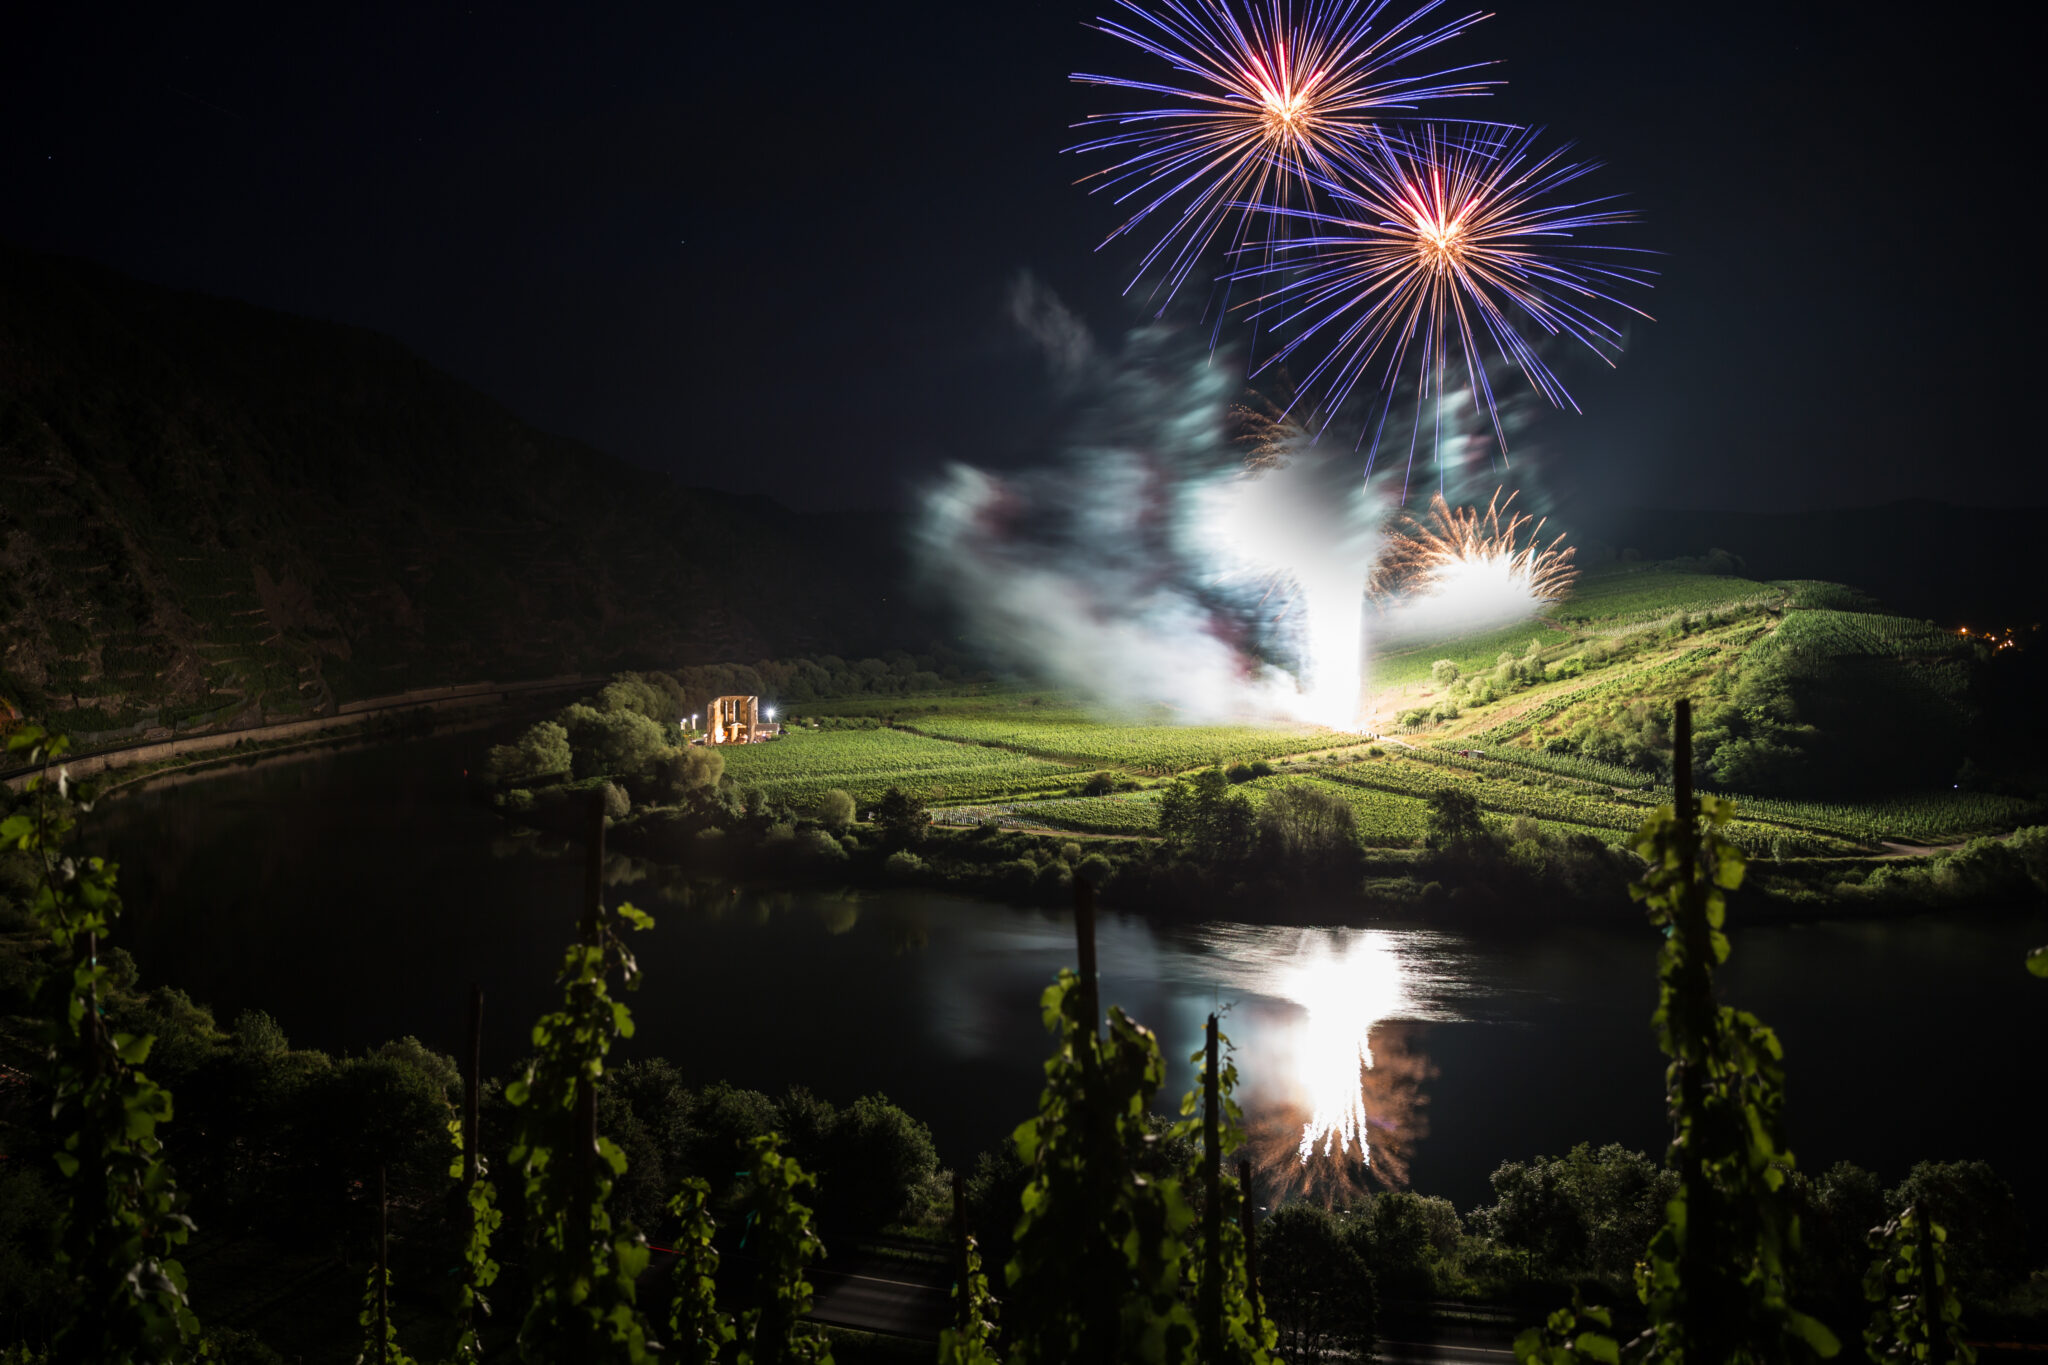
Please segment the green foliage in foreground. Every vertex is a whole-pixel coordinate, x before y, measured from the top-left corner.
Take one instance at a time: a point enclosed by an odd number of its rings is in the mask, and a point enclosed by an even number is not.
[[[199,1333],[183,1267],[173,1254],[193,1230],[156,1130],[172,1116],[171,1095],[140,1070],[154,1043],[152,1036],[111,1031],[102,1011],[102,992],[110,971],[102,952],[123,907],[115,889],[117,868],[102,858],[66,853],[78,812],[91,806],[60,771],[53,780],[46,770],[29,781],[26,808],[0,821],[0,843],[32,855],[39,874],[30,908],[37,928],[49,938],[55,955],[39,996],[45,1015],[53,1116],[62,1138],[55,1160],[69,1195],[56,1229],[56,1263],[79,1302],[52,1344],[52,1361],[170,1361],[184,1358]],[[68,741],[29,726],[8,737],[8,754],[18,762],[49,764],[68,752]]]
[[[569,947],[558,979],[564,990],[563,1006],[542,1017],[532,1032],[536,1053],[524,1076],[507,1085],[504,1097],[523,1114],[510,1160],[523,1174],[528,1217],[534,1233],[530,1267],[536,1290],[520,1333],[521,1350],[529,1360],[650,1359],[646,1327],[636,1303],[636,1283],[650,1257],[643,1237],[629,1225],[614,1232],[608,1204],[613,1182],[626,1171],[626,1156],[612,1139],[594,1134],[595,1093],[612,1043],[633,1033],[630,1010],[610,995],[607,977],[618,968],[629,988],[637,984],[637,966],[612,922],[612,914],[635,930],[652,928],[652,918],[627,903],[610,914],[596,909],[594,939]],[[595,1137],[595,1159],[576,1159]]]
[[[1165,1075],[1155,1035],[1112,1006],[1107,1039],[1098,1034],[1093,995],[1073,972],[1063,970],[1042,999],[1044,1022],[1057,1039],[1038,1116],[1016,1129],[1015,1144],[1032,1177],[1023,1198],[1006,1278],[1013,1291],[1009,1317],[1013,1359],[1020,1365],[1064,1365],[1064,1361],[1178,1363],[1195,1344],[1195,1320],[1180,1295],[1193,1216],[1176,1178],[1143,1176],[1137,1162],[1153,1138],[1144,1117]]]
[[[995,1343],[997,1305],[990,1291],[976,1239],[969,1234],[962,1239],[963,1261],[960,1280],[954,1285],[955,1321],[942,1332],[938,1350],[938,1365],[997,1365],[1000,1359]]]
[[[1638,1272],[1639,1291],[1652,1318],[1656,1357],[1671,1360],[1791,1360],[1836,1354],[1839,1343],[1823,1324],[1792,1307],[1787,1296],[1787,1258],[1799,1242],[1785,1184],[1794,1159],[1782,1141],[1783,1051],[1774,1033],[1752,1015],[1713,1003],[1713,970],[1727,960],[1725,893],[1740,886],[1744,855],[1718,833],[1734,813],[1730,804],[1707,797],[1700,802],[1701,822],[1662,807],[1644,825],[1635,846],[1650,868],[1632,894],[1647,905],[1650,923],[1667,934],[1659,959],[1660,1003],[1654,1018],[1662,1050],[1671,1058],[1666,1094],[1675,1127],[1670,1157],[1679,1179],[1665,1226],[1651,1242],[1648,1264]]]
[[[1876,1257],[1865,1279],[1865,1295],[1875,1307],[1863,1337],[1870,1358],[1879,1365],[1945,1362],[1973,1365],[1977,1351],[1967,1343],[1961,1321],[1961,1306],[1946,1263],[1946,1231],[1923,1209],[1912,1205],[1869,1236]]]

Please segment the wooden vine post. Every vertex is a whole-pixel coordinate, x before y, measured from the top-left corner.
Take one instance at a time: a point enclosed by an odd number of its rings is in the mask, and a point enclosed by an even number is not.
[[[581,1075],[576,1082],[573,1165],[574,1192],[571,1198],[567,1246],[579,1262],[590,1257],[593,1236],[591,1212],[596,1196],[596,1163],[598,1159],[596,1081]],[[580,923],[580,943],[596,949],[602,945],[604,838],[606,815],[603,787],[590,792],[587,832],[585,888]]]
[[[388,1365],[389,1356],[388,1249],[388,1202],[386,1168],[381,1164],[378,1172],[379,1224],[376,1275],[376,1315],[375,1336],[378,1353],[378,1365]]]
[[[1240,1220],[1245,1247],[1246,1292],[1250,1309],[1253,1332],[1256,1337],[1262,1314],[1259,1288],[1256,1231],[1256,1215],[1253,1194],[1251,1165],[1249,1160],[1241,1158],[1238,1163],[1240,1191]]]
[[[1206,1022],[1203,1082],[1202,1157],[1203,1210],[1202,1217],[1203,1259],[1197,1309],[1200,1339],[1207,1344],[1222,1341],[1222,1304],[1223,1270],[1219,1047],[1219,1019],[1211,1012]]]
[[[477,1216],[473,1198],[480,1175],[480,1124],[481,1042],[484,995],[480,984],[471,983],[470,992],[464,1090],[462,1204],[465,1247],[469,1246],[475,1233]],[[460,1330],[467,1332],[476,1329],[475,1301],[482,1288],[476,1281],[477,1269],[465,1255],[462,1272],[469,1293],[465,1296],[458,1323]]]

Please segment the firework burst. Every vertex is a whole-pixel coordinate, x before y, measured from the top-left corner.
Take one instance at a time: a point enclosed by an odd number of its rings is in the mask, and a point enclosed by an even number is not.
[[[1580,241],[1580,233],[1634,221],[1611,198],[1578,198],[1571,187],[1597,163],[1567,161],[1567,148],[1538,151],[1538,130],[1428,127],[1411,140],[1378,131],[1342,161],[1338,177],[1311,177],[1331,208],[1264,207],[1277,224],[1308,227],[1306,236],[1285,235],[1237,249],[1248,261],[1225,278],[1261,280],[1266,292],[1243,307],[1287,338],[1262,366],[1284,362],[1307,346],[1321,348],[1303,386],[1321,384],[1332,412],[1368,377],[1389,392],[1412,372],[1416,405],[1408,463],[1426,426],[1440,452],[1449,394],[1465,390],[1487,415],[1503,453],[1507,439],[1487,367],[1490,353],[1500,355],[1554,406],[1577,406],[1538,348],[1545,339],[1568,336],[1612,364],[1622,348],[1623,329],[1606,315],[1618,311],[1649,316],[1607,292],[1621,286],[1647,286],[1654,274],[1622,256],[1644,252]],[[1374,432],[1375,458],[1390,400]]]
[[[1133,210],[1103,245],[1132,232],[1161,210],[1173,221],[1145,255],[1126,292],[1162,262],[1165,273],[1153,291],[1171,299],[1217,236],[1242,247],[1253,210],[1315,205],[1314,183],[1333,178],[1344,151],[1378,118],[1444,97],[1484,94],[1492,83],[1470,78],[1477,64],[1411,76],[1394,71],[1488,16],[1478,12],[1430,26],[1440,0],[1375,30],[1391,0],[1165,0],[1149,8],[1119,0],[1127,19],[1102,18],[1093,26],[1167,63],[1178,75],[1154,81],[1075,72],[1073,81],[1164,98],[1164,106],[1089,116],[1079,127],[1103,133],[1068,150],[1081,153],[1109,152],[1120,160],[1082,179]]]
[[[1411,519],[1403,532],[1391,538],[1376,567],[1371,589],[1375,596],[1440,596],[1473,593],[1510,596],[1518,601],[1554,601],[1564,598],[1576,576],[1573,548],[1561,548],[1563,533],[1543,543],[1544,519],[1513,512],[1514,492],[1503,501],[1497,489],[1483,513],[1475,507],[1452,508],[1437,494],[1425,519]]]

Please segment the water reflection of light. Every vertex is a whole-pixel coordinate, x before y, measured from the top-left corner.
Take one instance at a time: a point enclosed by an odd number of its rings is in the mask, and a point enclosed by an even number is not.
[[[1343,1157],[1356,1142],[1361,1163],[1370,1161],[1362,1070],[1373,1065],[1370,1034],[1374,1024],[1402,1011],[1408,1000],[1402,962],[1384,936],[1367,933],[1342,943],[1322,935],[1304,944],[1295,963],[1279,972],[1274,993],[1300,1004],[1307,1013],[1295,1036],[1294,1077],[1310,1112],[1299,1141],[1299,1158],[1305,1163],[1321,1148],[1322,1155]]]
[[[1454,1001],[1471,995],[1470,967],[1443,935],[1422,931],[1355,930],[1218,924],[1198,930],[1201,970],[1188,976],[1215,1000],[1234,996],[1236,1022],[1228,1030],[1240,1041],[1250,1150],[1264,1189],[1274,1198],[1312,1197],[1343,1202],[1363,1192],[1367,1166],[1381,1185],[1402,1186],[1415,1145],[1427,1131],[1425,1083],[1435,1071],[1419,1045],[1423,1026],[1464,1017]],[[1194,1036],[1192,1020],[1181,1030]]]

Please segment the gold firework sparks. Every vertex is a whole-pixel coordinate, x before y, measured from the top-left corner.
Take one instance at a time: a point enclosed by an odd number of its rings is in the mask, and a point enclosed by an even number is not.
[[[1565,535],[1557,534],[1546,544],[1541,540],[1545,519],[1513,512],[1514,492],[1503,500],[1498,489],[1483,512],[1475,507],[1451,508],[1439,493],[1433,500],[1426,518],[1409,518],[1406,528],[1391,539],[1375,570],[1369,590],[1376,596],[1429,593],[1447,588],[1458,578],[1479,575],[1519,589],[1538,601],[1562,600],[1576,577],[1573,548],[1560,548]]]

